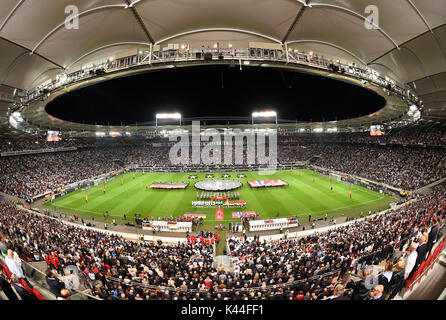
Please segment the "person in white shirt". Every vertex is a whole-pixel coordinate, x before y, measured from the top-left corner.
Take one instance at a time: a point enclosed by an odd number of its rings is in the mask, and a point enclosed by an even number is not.
[[[417,248],[417,244],[414,242],[412,242],[409,248],[409,251],[410,253],[408,257],[406,262],[405,275],[405,279],[407,279],[412,270],[415,266],[417,258],[418,255],[416,250]]]
[[[10,249],[7,251],[7,255],[5,258],[5,262],[10,272],[16,275],[18,279],[22,279],[25,278],[23,271],[21,267],[21,260],[18,256],[17,253]]]

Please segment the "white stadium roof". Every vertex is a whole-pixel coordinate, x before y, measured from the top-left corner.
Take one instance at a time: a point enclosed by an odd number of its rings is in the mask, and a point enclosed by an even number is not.
[[[211,0],[0,0],[0,82],[1,86],[28,90],[61,72],[67,67],[73,68],[105,56],[110,56],[133,49],[147,49],[150,44],[163,46],[170,42],[230,41],[241,44],[256,41],[286,43],[292,48],[314,51],[323,55],[342,58],[359,63],[364,62],[375,69],[413,87],[419,95],[425,106],[425,115],[434,119],[446,117],[446,0]],[[64,24],[68,14],[64,10],[71,5],[78,7],[79,29],[68,30]],[[379,19],[373,24],[374,30],[365,27],[366,18],[371,14],[365,10],[370,4],[378,7]]]

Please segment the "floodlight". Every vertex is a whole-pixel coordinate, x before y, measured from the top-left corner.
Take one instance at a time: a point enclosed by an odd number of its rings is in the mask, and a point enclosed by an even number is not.
[[[277,117],[277,113],[274,111],[264,111],[262,112],[253,112],[252,115],[252,124],[254,124],[254,119],[257,118],[275,118],[276,124],[278,123]]]
[[[156,114],[156,127],[158,124],[158,119],[170,119],[179,120],[181,126],[181,121],[182,117],[180,113],[158,113],[160,114]]]
[[[252,115],[253,118],[257,118],[261,117],[265,118],[272,117],[277,117],[277,113],[274,111],[265,111],[263,112],[254,112]]]

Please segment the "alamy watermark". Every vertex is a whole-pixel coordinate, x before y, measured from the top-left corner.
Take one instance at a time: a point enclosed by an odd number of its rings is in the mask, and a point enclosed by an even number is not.
[[[365,9],[365,14],[369,15],[365,18],[364,24],[366,29],[371,30],[375,30],[379,29],[379,8],[375,5],[368,5]]]
[[[237,129],[224,129],[220,131],[216,129],[208,129],[201,131],[200,121],[194,121],[192,125],[192,132],[177,133],[176,131],[170,131],[169,138],[169,142],[176,142],[171,148],[169,152],[169,159],[172,165],[206,165],[210,166],[227,165],[243,165],[254,166],[258,168],[260,174],[265,175],[269,175],[273,173],[277,170],[278,159],[277,154],[277,130],[271,129],[267,131],[252,131],[248,132]]]
[[[65,20],[65,28],[69,30],[75,29],[79,29],[79,10],[77,6],[75,5],[69,5],[65,7],[65,14],[69,14],[68,15]]]

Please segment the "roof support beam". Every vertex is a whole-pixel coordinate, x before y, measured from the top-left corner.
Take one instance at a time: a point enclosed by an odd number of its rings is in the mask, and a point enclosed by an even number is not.
[[[148,30],[141,17],[136,9],[134,5],[136,3],[133,3],[129,0],[125,0],[128,6],[128,8],[130,8],[135,18],[143,30],[143,31],[147,37],[151,44],[155,43],[154,39],[153,38]]]
[[[438,38],[427,21],[426,19],[416,6],[411,0],[407,0],[412,7],[417,13],[426,26],[429,30],[433,36],[443,54],[446,60],[446,52]]]
[[[296,15],[296,16],[286,33],[283,39],[282,38],[282,43],[285,43],[287,40],[289,36],[294,29],[296,25],[299,21],[303,14],[305,10],[309,4],[311,0],[306,0],[302,5],[297,14]],[[301,3],[300,1],[299,3]]]
[[[431,74],[429,77],[427,76],[417,79],[409,81],[411,82],[416,82],[427,79],[427,78],[432,77],[438,76],[444,74],[445,74],[446,77],[446,71],[442,71],[434,74]]]
[[[62,69],[64,69],[64,67],[53,61],[37,53],[33,53],[31,49],[25,47],[17,43],[5,38],[1,36],[0,35],[0,39],[10,43],[23,49],[29,52],[30,55],[33,54],[58,67]]]

